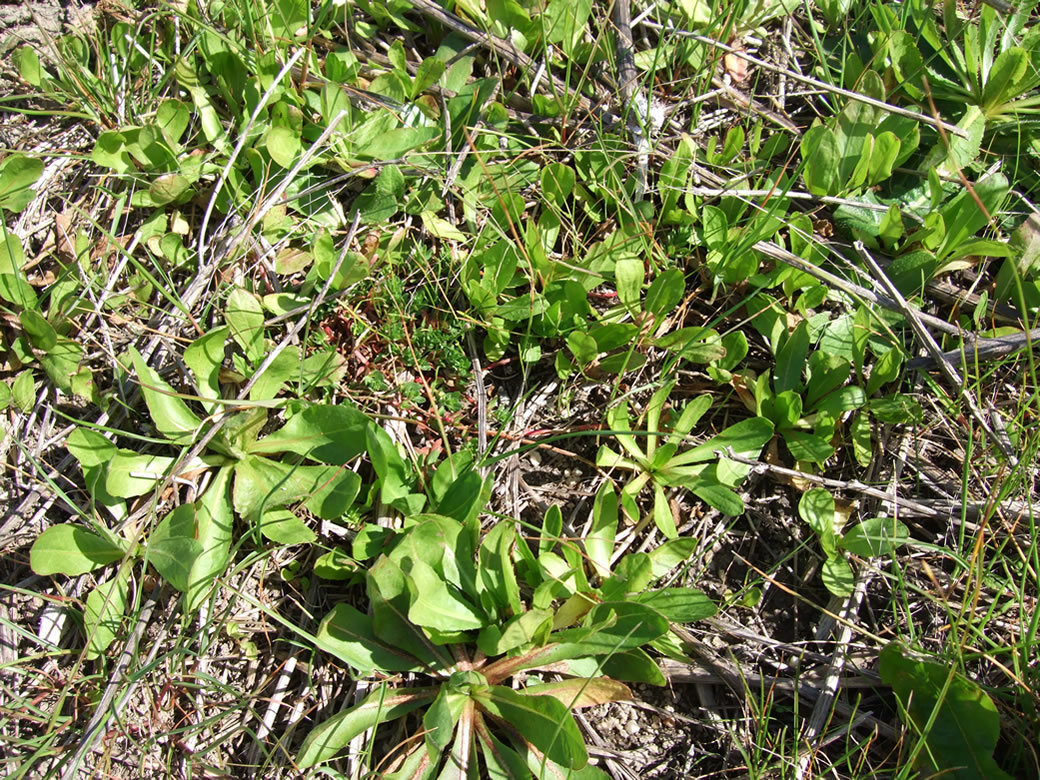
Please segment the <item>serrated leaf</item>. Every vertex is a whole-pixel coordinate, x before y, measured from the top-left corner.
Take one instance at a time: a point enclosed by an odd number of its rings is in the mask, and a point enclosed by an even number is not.
[[[80,525],[62,524],[48,528],[36,539],[30,550],[30,564],[33,571],[40,576],[59,574],[74,576],[86,573],[119,560],[124,556],[124,550]]]

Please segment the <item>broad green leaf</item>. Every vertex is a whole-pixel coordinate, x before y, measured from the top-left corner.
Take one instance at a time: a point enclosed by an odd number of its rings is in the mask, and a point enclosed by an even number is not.
[[[225,572],[229,561],[232,538],[233,514],[229,489],[234,467],[228,465],[218,470],[206,492],[195,503],[195,533],[200,549],[192,564],[187,580],[185,610],[190,614],[195,612],[208,597],[218,580]]]
[[[362,675],[368,675],[378,671],[386,673],[424,670],[425,666],[401,648],[382,639],[374,633],[371,618],[348,604],[339,603],[322,620],[316,634],[317,646],[355,668]]]
[[[291,168],[297,157],[302,147],[300,133],[287,126],[281,125],[273,125],[268,132],[265,141],[266,148],[272,159],[281,167],[287,169]]]
[[[346,464],[366,450],[366,429],[370,420],[353,405],[343,403],[334,406],[317,404],[306,407],[289,419],[285,426],[250,446],[250,453],[261,454],[291,452],[316,460],[336,465]]]
[[[143,394],[154,424],[161,434],[175,444],[189,444],[194,441],[200,430],[202,423],[170,385],[160,378],[157,372],[147,365],[137,350],[131,347],[129,351]]]
[[[381,640],[413,656],[431,670],[446,669],[454,664],[454,660],[443,649],[436,646],[428,639],[424,632],[408,618],[410,595],[405,576],[398,564],[383,555],[369,569],[366,581],[367,592],[371,606],[373,632]]]
[[[576,182],[576,175],[574,169],[561,163],[552,162],[543,168],[540,175],[541,191],[547,200],[560,208],[567,207]]]
[[[548,634],[553,622],[553,613],[549,610],[532,609],[511,618],[502,625],[492,624],[483,627],[477,639],[477,646],[489,657],[499,656],[539,640]]]
[[[360,488],[360,477],[354,472],[344,467],[313,465],[297,465],[254,456],[250,456],[235,465],[235,479],[233,491],[233,505],[241,517],[254,521],[267,511],[303,501],[307,508],[323,519],[335,519],[341,517],[352,504]]]
[[[380,480],[380,499],[388,504],[411,493],[412,470],[406,465],[393,441],[383,428],[374,423],[365,427],[365,433],[368,452],[373,467]]]
[[[855,416],[850,426],[850,436],[853,447],[853,453],[857,463],[865,469],[872,462],[874,455],[871,436],[871,424],[869,414],[864,411]]]
[[[721,484],[701,478],[693,481],[687,485],[688,489],[711,506],[729,516],[734,517],[738,516],[744,512],[744,504],[739,495],[729,488]]]
[[[1000,52],[993,63],[984,84],[981,103],[984,110],[988,113],[999,107],[1014,96],[1020,83],[1030,67],[1029,56],[1025,50],[1017,46],[1013,46]]]
[[[380,134],[366,141],[355,148],[355,153],[359,157],[377,160],[394,160],[401,157],[406,153],[423,145],[440,136],[442,131],[436,127],[416,127],[414,128],[398,128]]]
[[[162,206],[176,201],[190,189],[192,183],[184,176],[177,173],[168,173],[159,176],[153,180],[149,187],[148,192],[154,205]]]
[[[504,744],[485,728],[478,728],[477,738],[482,750],[489,780],[530,780],[532,773],[523,757],[510,747]]]
[[[510,522],[500,522],[485,534],[480,546],[478,576],[483,589],[494,606],[488,613],[506,617],[518,615],[524,612],[512,560],[513,549],[517,541],[515,528]]]
[[[106,464],[118,450],[117,446],[99,432],[85,427],[77,427],[69,435],[66,441],[66,449],[75,456],[83,468]]]
[[[880,671],[883,681],[892,686],[900,705],[901,714],[919,737],[930,720],[932,729],[923,736],[925,746],[918,755],[917,764],[919,768],[956,780],[1010,780],[1011,776],[999,768],[993,757],[1000,735],[1000,717],[992,701],[979,685],[946,666],[912,657],[898,643],[891,643],[882,650],[880,656]]]
[[[85,600],[84,615],[84,626],[87,637],[86,655],[87,659],[95,659],[101,656],[118,635],[125,613],[128,594],[128,583],[130,571],[129,567],[122,567],[112,579],[92,589]]]
[[[789,430],[784,433],[784,440],[790,451],[797,461],[821,464],[834,454],[835,449],[828,439],[814,433],[795,430]]]
[[[145,455],[139,455],[129,450],[119,449],[110,459],[105,470],[105,488],[110,495],[122,498],[129,498],[145,494],[154,489],[170,472],[178,460],[172,457]],[[186,466],[185,470],[189,471],[205,467],[207,463],[199,458]]]
[[[654,481],[654,497],[653,516],[654,522],[657,527],[667,539],[675,539],[678,535],[676,524],[669,501],[660,482]]]
[[[195,537],[195,508],[193,504],[184,504],[177,507],[164,518],[150,535],[147,544],[147,554],[148,560],[166,581],[181,592],[187,592],[189,576],[194,561],[201,552],[201,545]]]
[[[659,579],[687,560],[691,556],[698,546],[698,540],[684,537],[666,542],[657,546],[649,552],[649,557],[652,567],[652,575],[655,580]]]
[[[405,576],[409,586],[410,604],[407,617],[417,625],[447,632],[474,630],[482,628],[486,621],[477,609],[465,599],[462,593],[439,577],[432,567],[422,561],[412,559],[411,567]]]
[[[219,381],[220,369],[223,364],[225,352],[225,343],[230,329],[226,327],[220,327],[210,331],[196,340],[184,350],[183,359],[194,376],[196,389],[202,398],[211,399],[220,399],[220,385]],[[217,404],[202,404],[211,413],[216,411]]]
[[[909,541],[909,530],[904,524],[894,518],[882,517],[875,517],[864,520],[842,536],[840,546],[852,553],[866,558],[891,555],[898,547]]]
[[[837,596],[846,597],[853,593],[855,585],[855,578],[851,567],[846,559],[838,553],[826,558],[821,566],[821,578],[828,591]]]
[[[627,701],[633,698],[631,689],[623,683],[611,678],[610,677],[573,678],[557,682],[529,685],[524,690],[525,694],[531,696],[551,696],[569,710],[585,708],[615,701]]]
[[[30,550],[30,565],[35,574],[42,576],[57,574],[76,576],[122,559],[124,550],[80,525],[62,524],[48,528],[36,539]]]
[[[776,368],[774,376],[774,389],[778,394],[787,390],[797,390],[801,385],[801,379],[805,366],[809,348],[809,338],[808,323],[803,319],[787,337],[776,352]]]
[[[436,764],[440,754],[450,743],[455,730],[455,725],[462,713],[464,707],[469,700],[469,696],[451,690],[451,685],[444,685],[422,718],[427,752],[432,763]]]
[[[634,258],[623,258],[617,261],[614,269],[616,288],[620,302],[633,311],[639,308],[642,287],[644,282],[645,270],[643,260]]]
[[[54,347],[58,339],[58,334],[50,324],[37,310],[27,309],[19,313],[18,318],[33,347],[38,350],[48,352]]]
[[[754,417],[731,425],[705,443],[679,454],[669,462],[669,468],[717,459],[716,450],[726,453],[731,448],[735,454],[747,458],[757,458],[765,444],[773,437],[773,423],[762,417]]]
[[[225,309],[225,318],[232,336],[252,363],[259,363],[265,355],[264,335],[264,317],[261,303],[255,295],[237,286],[228,296]]]
[[[596,495],[593,506],[593,518],[591,527],[584,539],[585,551],[597,575],[602,578],[609,576],[611,559],[614,552],[614,546],[618,523],[618,506],[616,493],[612,482],[607,480],[601,486]]]
[[[309,733],[297,757],[297,764],[304,769],[332,758],[356,736],[381,723],[396,719],[432,701],[437,694],[438,688],[417,688],[395,691],[387,683],[380,683],[364,701],[339,713],[318,726]]]
[[[825,554],[829,556],[833,555],[836,549],[835,545],[836,525],[835,502],[830,492],[823,488],[812,488],[804,493],[799,502],[798,508],[799,514],[806,523],[810,526],[820,539],[822,548]]]
[[[583,739],[567,708],[554,698],[547,696],[536,696],[526,695],[502,686],[495,686],[488,690],[475,695],[480,706],[496,718],[508,724],[536,749],[553,761],[569,769],[580,769],[587,764],[588,758]]]
[[[81,394],[82,386],[76,383],[78,378],[84,378],[84,372],[79,368],[83,357],[83,349],[79,342],[72,339],[59,336],[47,353],[40,356],[40,363],[49,377],[62,392],[69,394]],[[91,377],[86,372],[87,388]]]
[[[839,178],[840,160],[837,142],[833,132],[827,127],[818,126],[810,128],[803,136],[801,143],[801,155],[804,163],[803,176],[807,189],[814,195],[836,195],[844,184]]]
[[[259,530],[264,537],[276,543],[286,545],[307,544],[315,541],[317,537],[313,531],[294,513],[285,509],[274,509],[264,512],[261,516],[259,522]]]
[[[656,316],[661,317],[671,312],[682,299],[685,293],[685,283],[683,271],[674,267],[662,273],[655,278],[648,289],[645,304],[645,309]]]
[[[706,594],[691,588],[664,588],[645,592],[634,595],[633,600],[639,603],[656,609],[667,618],[674,622],[693,622],[713,616],[717,610],[714,602]]]
[[[586,635],[585,629],[569,629],[553,635],[554,640],[564,643],[575,641],[585,647],[584,655],[596,655],[643,646],[669,630],[668,620],[656,610],[631,601],[613,601],[600,603],[590,614],[590,625],[597,627],[593,633]]]

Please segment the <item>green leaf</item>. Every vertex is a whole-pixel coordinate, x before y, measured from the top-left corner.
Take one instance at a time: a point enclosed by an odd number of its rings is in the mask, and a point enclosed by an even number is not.
[[[431,141],[441,135],[441,130],[436,127],[417,127],[413,128],[397,128],[377,135],[359,145],[355,150],[357,156],[374,160],[394,160],[400,158],[406,153]]]
[[[245,519],[254,521],[267,511],[302,501],[310,510],[323,519],[335,519],[341,517],[352,504],[360,488],[360,477],[354,472],[343,467],[315,465],[296,465],[254,456],[250,456],[236,464],[233,503],[236,511]]]
[[[47,75],[41,64],[39,57],[33,47],[29,45],[19,47],[15,55],[19,73],[22,79],[31,86],[38,89],[42,87]]]
[[[648,289],[645,304],[645,309],[656,316],[661,317],[671,312],[679,303],[685,294],[685,281],[683,272],[679,269],[674,268],[666,271],[656,277]]]
[[[618,522],[618,506],[616,493],[612,482],[608,480],[603,483],[597,493],[594,501],[592,525],[584,540],[585,551],[597,575],[602,578],[610,576],[610,562],[613,555]]]
[[[898,643],[891,643],[882,650],[880,656],[880,671],[883,681],[892,686],[900,705],[901,714],[926,744],[917,757],[917,766],[930,773],[937,772],[953,780],[1010,780],[1010,775],[1001,770],[992,757],[1000,735],[1000,717],[992,701],[979,685],[953,670],[939,664],[913,658]],[[932,729],[926,734],[922,733],[930,720]]]
[[[829,592],[836,596],[847,597],[853,593],[855,585],[855,580],[853,572],[847,560],[839,554],[834,554],[826,558],[821,566],[821,575],[823,583]]]
[[[909,541],[909,530],[905,525],[894,518],[876,517],[862,521],[842,536],[840,546],[852,553],[866,558],[891,555],[898,547]]]
[[[704,479],[699,479],[687,484],[688,489],[711,506],[729,516],[734,517],[738,516],[744,512],[744,504],[739,495],[726,486]]]
[[[297,763],[303,770],[331,758],[351,741],[354,737],[379,724],[396,719],[432,701],[437,694],[438,688],[418,688],[397,692],[385,683],[380,683],[364,701],[339,713],[318,726],[309,733],[297,757]]]
[[[987,113],[999,107],[1005,102],[1014,97],[1018,90],[1018,86],[1025,76],[1030,65],[1028,53],[1019,46],[1013,46],[1001,52],[995,59],[984,84],[981,103],[982,107]]]
[[[872,462],[874,455],[871,436],[871,426],[869,414],[864,411],[855,416],[850,426],[850,436],[853,447],[853,453],[857,463],[865,469]]]
[[[192,183],[184,176],[177,173],[168,173],[156,177],[149,186],[148,192],[155,206],[162,206],[176,201],[190,189]]]
[[[279,453],[288,451],[316,460],[336,465],[346,464],[366,450],[366,429],[370,420],[353,405],[343,403],[336,405],[311,405],[296,414],[279,430],[250,446],[250,452],[257,454]]]
[[[501,627],[496,624],[490,624],[484,627],[478,636],[477,644],[481,651],[490,657],[502,655],[529,644],[536,643],[550,632],[553,622],[553,613],[549,610],[532,609],[510,618]]]
[[[649,552],[649,558],[652,565],[652,575],[655,580],[659,579],[687,560],[697,548],[698,544],[697,540],[685,537],[665,542]]]
[[[20,154],[12,154],[0,163],[0,209],[12,212],[21,212],[31,201],[35,194],[31,189],[32,185],[39,179],[45,167],[41,158],[27,157]],[[30,50],[27,46],[23,51]]]
[[[281,125],[273,125],[268,132],[265,141],[266,148],[272,159],[281,167],[287,169],[291,168],[297,157],[302,147],[300,133],[287,126]]]
[[[633,596],[633,600],[641,604],[654,608],[671,621],[688,623],[712,617],[717,611],[715,603],[705,594],[695,589],[678,587],[680,588],[666,588],[644,592]]]
[[[314,542],[317,538],[314,532],[294,513],[285,509],[274,509],[265,512],[261,515],[259,523],[259,530],[264,537],[276,543],[285,545],[306,544]]]
[[[829,556],[835,552],[835,537],[836,533],[835,520],[835,502],[829,491],[823,488],[812,488],[804,493],[799,502],[798,511],[803,520],[810,526],[820,539],[824,553]]]
[[[123,558],[124,550],[80,525],[62,524],[48,528],[36,539],[30,550],[30,565],[35,574],[42,576],[61,574],[72,576],[83,574]]]
[[[31,369],[25,369],[19,373],[12,385],[11,389],[12,399],[20,411],[27,413],[34,408],[36,401],[36,384]]]
[[[105,470],[105,488],[110,495],[122,498],[128,498],[145,494],[154,489],[160,481],[164,479],[176,463],[176,458],[163,456],[139,455],[129,450],[119,449],[110,459]],[[199,460],[196,465],[205,465]]]
[[[668,499],[660,482],[654,481],[654,497],[653,516],[654,522],[657,527],[667,539],[675,539],[678,535],[675,519]]]
[[[374,633],[371,618],[348,604],[339,603],[322,620],[316,634],[317,646],[355,668],[360,675],[369,675],[377,671],[387,673],[424,670],[424,665],[404,650],[383,640]]]
[[[88,659],[95,659],[101,656],[118,635],[125,613],[128,597],[128,583],[130,571],[129,567],[122,567],[112,579],[92,589],[85,600],[84,617],[84,627],[88,639],[85,654]]]
[[[409,586],[411,604],[408,611],[408,618],[417,625],[447,632],[473,630],[482,628],[486,621],[477,609],[465,599],[462,593],[438,576],[431,566],[422,561],[412,559],[411,567],[405,576]]]
[[[453,665],[454,660],[440,648],[432,644],[421,629],[408,618],[410,595],[405,575],[398,564],[382,555],[369,569],[366,581],[367,591],[371,606],[373,632],[382,642],[390,644],[413,656],[431,670],[446,669]]]
[[[561,163],[552,162],[543,168],[540,175],[540,181],[543,195],[551,203],[561,208],[569,206],[569,200],[574,189],[576,181],[576,175],[574,169]]]
[[[762,417],[754,417],[731,425],[705,443],[681,453],[670,460],[668,467],[672,467],[704,462],[717,459],[716,450],[726,452],[731,448],[735,454],[750,459],[757,458],[763,447],[773,436],[774,427],[772,422]]]
[[[225,351],[224,347],[230,329],[226,327],[220,327],[210,331],[196,340],[184,350],[183,359],[194,376],[196,388],[200,396],[207,399],[220,399],[220,369],[223,364]],[[216,411],[217,404],[202,404],[211,413]]]
[[[255,295],[241,288],[235,288],[228,297],[225,309],[225,319],[233,337],[243,350],[250,361],[255,364],[260,362],[265,355],[264,334],[264,317],[261,303]]]
[[[130,355],[141,386],[142,391],[154,424],[161,434],[175,444],[189,444],[194,441],[201,427],[202,423],[168,384],[159,377],[158,373],[148,366],[136,349],[130,347]]]
[[[26,335],[33,347],[47,353],[57,343],[58,335],[44,315],[33,309],[28,309],[19,313],[18,318]]]
[[[801,379],[805,366],[809,348],[809,339],[808,324],[807,320],[802,320],[788,336],[776,352],[776,369],[774,377],[774,386],[775,392],[780,393],[789,390],[797,390],[801,385]]]
[[[148,538],[147,547],[148,560],[166,581],[181,592],[187,592],[190,573],[194,561],[202,551],[201,545],[195,538],[195,507],[191,504],[184,504],[177,507],[164,518]]]
[[[392,439],[383,428],[374,423],[367,426],[365,430],[367,448],[372,465],[380,481],[380,498],[384,503],[391,504],[396,500],[408,495],[411,491],[412,471],[405,463]]]
[[[795,430],[789,430],[784,432],[784,439],[791,453],[797,461],[821,464],[834,454],[835,449],[826,438],[816,434]]]
[[[490,614],[498,614],[503,616],[518,615],[523,611],[523,607],[512,561],[513,548],[517,541],[515,529],[511,523],[502,522],[497,524],[485,534],[480,546],[478,576],[485,592],[493,605],[493,610],[489,610]]]
[[[229,489],[234,467],[229,465],[218,470],[207,490],[195,504],[195,535],[199,545],[199,552],[192,563],[187,579],[185,610],[190,614],[195,612],[207,598],[225,572],[229,561],[232,538],[233,515]]]
[[[804,165],[803,176],[807,188],[811,193],[822,196],[838,194],[844,182],[838,180],[840,163],[837,142],[833,132],[827,127],[818,126],[810,128],[803,136],[801,143],[801,154]]]
[[[623,258],[617,261],[614,269],[616,288],[620,302],[631,311],[638,310],[641,297],[641,292],[644,281],[645,270],[643,260],[634,258]]]
[[[532,696],[523,694],[502,686],[494,686],[488,690],[474,695],[480,706],[493,716],[507,724],[544,755],[567,769],[580,769],[588,763],[588,757],[582,736],[567,708],[554,698],[547,696]]]

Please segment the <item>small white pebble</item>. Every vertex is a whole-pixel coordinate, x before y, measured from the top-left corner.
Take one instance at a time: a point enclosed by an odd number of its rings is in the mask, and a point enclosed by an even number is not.
[[[641,725],[634,719],[628,722],[625,727],[625,731],[631,736],[637,735],[641,729]]]

